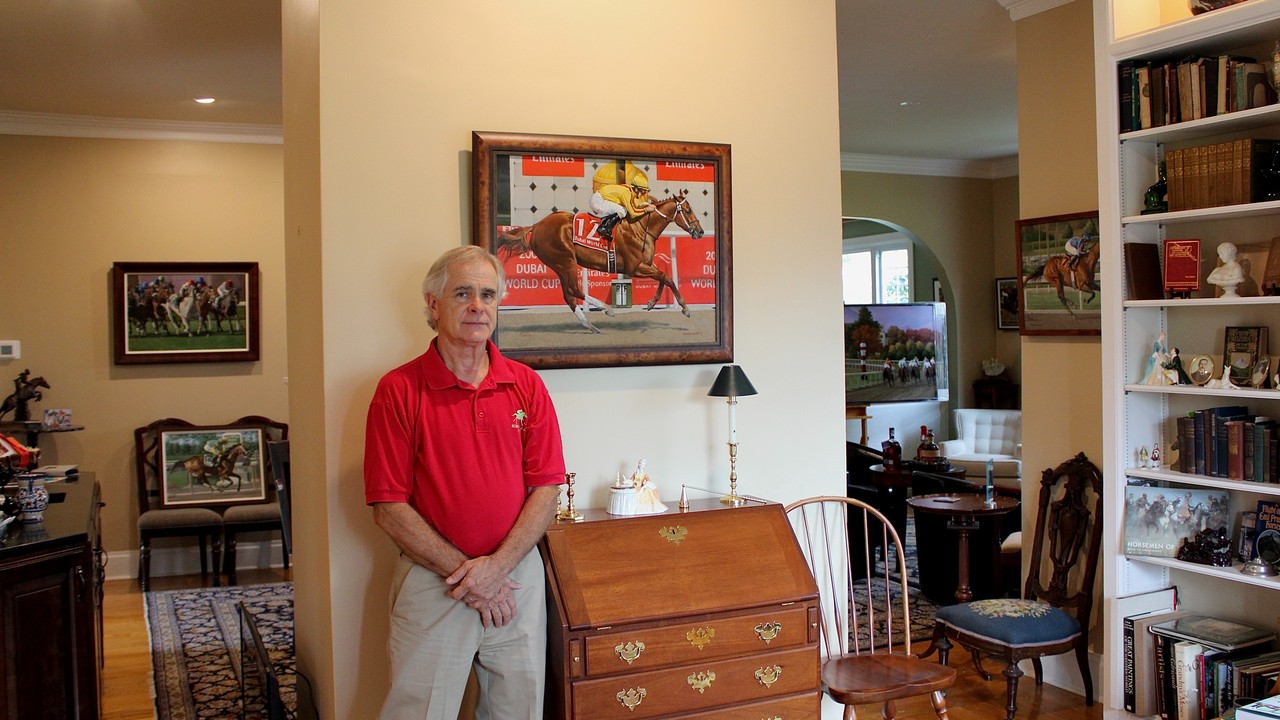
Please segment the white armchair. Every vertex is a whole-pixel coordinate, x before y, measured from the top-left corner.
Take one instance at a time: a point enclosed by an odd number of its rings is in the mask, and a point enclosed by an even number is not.
[[[957,409],[954,413],[953,431],[957,438],[940,442],[941,454],[952,464],[963,467],[969,480],[978,481],[985,479],[987,460],[993,460],[993,479],[997,489],[1009,492],[1019,492],[1021,481],[1021,412],[1017,410]]]

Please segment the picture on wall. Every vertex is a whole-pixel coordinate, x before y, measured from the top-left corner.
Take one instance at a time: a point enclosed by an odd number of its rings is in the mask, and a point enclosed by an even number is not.
[[[1097,210],[1092,212],[1036,218],[1016,221],[1015,228],[1019,265],[1020,332],[1024,335],[1099,335],[1101,330],[1101,274],[1100,261],[1101,242]]]
[[[160,432],[162,473],[161,507],[213,506],[264,501],[266,497],[266,478],[264,470],[263,435],[260,427],[220,427],[188,428]]]
[[[1018,279],[1014,277],[996,278],[996,301],[997,329],[1002,330],[1019,330],[1019,304]]]
[[[554,368],[732,362],[732,274],[729,145],[719,144],[612,138],[477,132],[473,133],[473,242],[498,256],[505,268],[505,290],[494,340],[504,354],[538,368]]]
[[[112,297],[114,362],[119,365],[138,364],[251,361],[259,360],[259,323],[260,305],[258,264],[250,262],[218,263],[183,262],[174,263],[119,262],[114,264],[112,274]]]
[[[948,400],[948,384],[946,341],[946,305],[942,303],[910,303],[906,304],[878,304],[844,305],[844,320],[846,383],[846,405],[862,405],[896,402]]]

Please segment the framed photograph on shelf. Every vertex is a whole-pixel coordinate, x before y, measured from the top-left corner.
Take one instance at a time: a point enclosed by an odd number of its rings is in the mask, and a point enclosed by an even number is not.
[[[1225,328],[1222,377],[1232,386],[1244,388],[1251,387],[1255,366],[1269,353],[1268,344],[1269,327],[1265,326],[1235,326]]]
[[[114,363],[118,365],[176,363],[257,361],[259,357],[259,326],[260,304],[258,264],[253,262],[182,262],[172,263],[116,262],[112,271],[112,298]]]
[[[996,278],[996,301],[997,329],[1002,330],[1019,330],[1019,302],[1018,279],[1014,277]]]
[[[1101,290],[1099,272],[1099,260],[1101,249],[1097,210],[1092,212],[1043,217],[1016,221],[1015,230],[1020,271],[1019,280],[1020,333],[1024,335],[1099,335],[1101,330]]]
[[[505,354],[537,368],[556,368],[729,362],[733,359],[730,146],[721,144],[595,137],[476,132],[472,136],[473,242],[500,257],[506,272],[506,288],[494,340]]]
[[[220,506],[264,501],[266,497],[266,477],[264,469],[263,434],[261,428],[248,426],[225,426],[175,429],[160,432],[161,467],[163,471],[160,502],[162,507]]]

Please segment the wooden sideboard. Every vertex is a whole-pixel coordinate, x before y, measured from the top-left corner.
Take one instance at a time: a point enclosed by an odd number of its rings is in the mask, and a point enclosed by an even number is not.
[[[101,550],[98,522],[100,503],[98,486],[89,472],[73,482],[56,482],[47,485],[51,500],[42,523],[31,525],[11,524],[0,545],[0,720],[26,720],[30,718],[63,718],[85,720],[100,717],[101,609]]]
[[[715,500],[700,500],[684,513],[674,509],[662,515],[612,518],[599,511],[585,511],[585,522],[554,524],[540,547],[547,565],[549,614],[547,717],[580,720],[666,718],[815,720],[820,717],[817,589],[780,505],[755,503],[731,509]]]

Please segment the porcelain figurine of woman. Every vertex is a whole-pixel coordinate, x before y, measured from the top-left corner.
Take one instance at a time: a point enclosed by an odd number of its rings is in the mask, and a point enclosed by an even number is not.
[[[1144,366],[1142,375],[1138,384],[1163,386],[1169,384],[1164,371],[1164,365],[1168,359],[1166,335],[1162,330],[1153,343],[1153,349]]]

